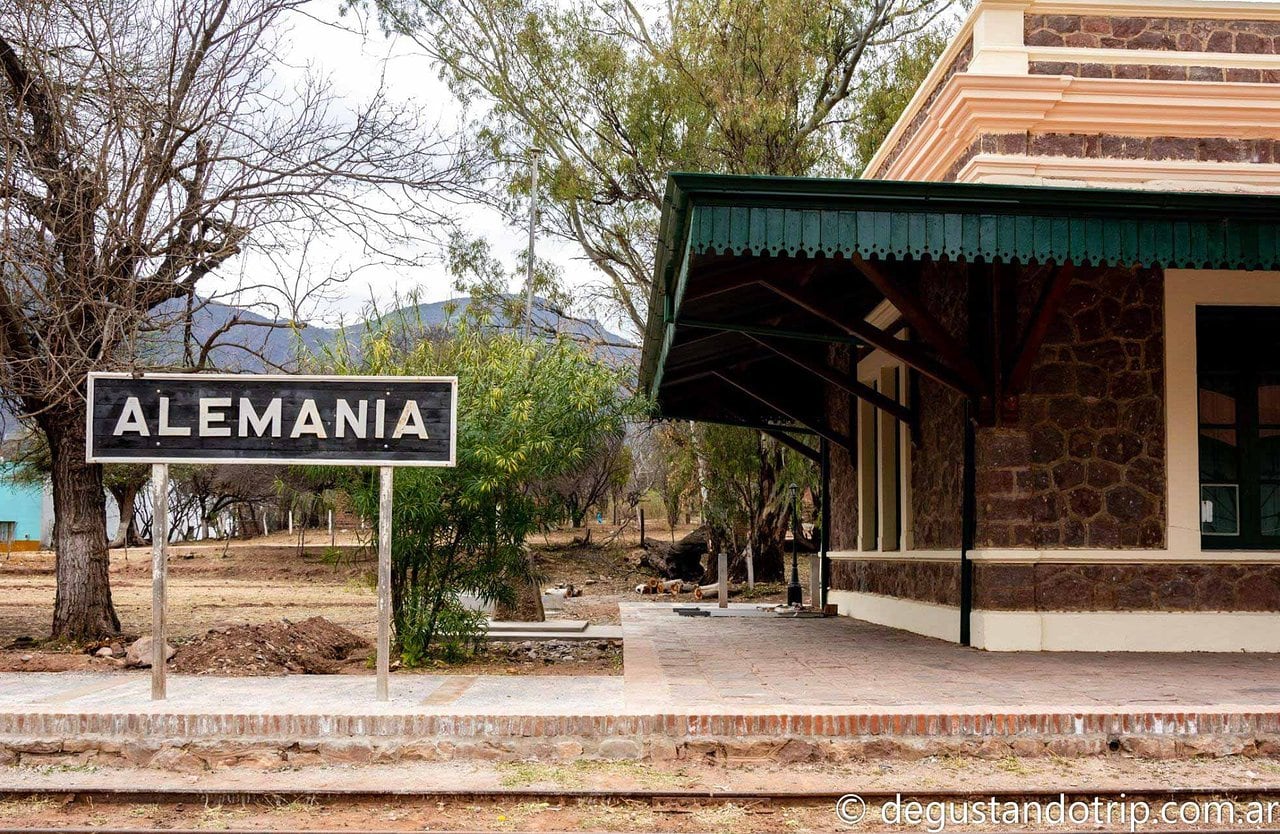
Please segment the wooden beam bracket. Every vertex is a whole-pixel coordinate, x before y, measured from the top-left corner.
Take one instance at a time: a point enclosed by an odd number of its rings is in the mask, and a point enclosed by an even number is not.
[[[725,372],[719,372],[715,375],[724,382],[764,405],[784,418],[794,423],[805,426],[818,435],[827,439],[848,450],[853,450],[853,443],[851,439],[826,425],[825,421],[820,422],[798,415],[793,408],[778,402],[772,397],[748,383]]]
[[[876,408],[889,414],[899,421],[909,426],[914,423],[914,414],[910,409],[870,387],[854,379],[845,378],[836,370],[825,363],[819,363],[803,355],[786,345],[765,337],[749,336],[766,349],[850,395],[867,402]]]

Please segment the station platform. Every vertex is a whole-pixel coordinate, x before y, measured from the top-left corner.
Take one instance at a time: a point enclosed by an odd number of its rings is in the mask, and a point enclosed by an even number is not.
[[[392,675],[390,701],[375,701],[373,676],[197,677],[171,675],[167,701],[151,702],[147,673],[75,674],[18,673],[0,676],[0,762],[105,761],[192,771],[244,763],[272,767],[321,763],[576,758],[814,761],[963,754],[991,757],[1119,754],[1158,757],[1280,754],[1280,658],[1270,654],[1019,654],[982,652],[845,618],[678,617],[666,606],[649,603],[623,606],[624,670],[621,676]]]

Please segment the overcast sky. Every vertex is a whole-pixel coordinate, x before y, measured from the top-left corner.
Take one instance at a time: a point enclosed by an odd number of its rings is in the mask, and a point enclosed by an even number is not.
[[[295,15],[285,39],[292,49],[279,73],[283,84],[309,67],[330,77],[337,93],[356,101],[368,100],[377,90],[383,72],[388,93],[394,98],[412,100],[439,118],[443,129],[456,129],[463,115],[433,66],[409,39],[384,36],[375,20],[349,12],[340,16],[338,0],[317,0]],[[428,263],[422,267],[386,266],[361,252],[356,239],[340,238],[313,242],[307,256],[308,270],[318,277],[332,270],[341,274],[360,268],[322,312],[323,323],[332,324],[339,315],[350,321],[364,309],[372,296],[383,303],[398,294],[419,293],[423,301],[443,300],[456,294],[438,251],[427,251]],[[509,226],[496,211],[476,205],[452,205],[448,209],[458,217],[466,234],[488,238],[495,254],[514,267],[527,241],[527,228],[523,222]],[[538,256],[559,263],[570,286],[592,279],[592,267],[583,260],[577,248],[545,237],[538,242]],[[258,256],[249,255],[220,277],[223,287],[271,271],[271,267]],[[512,292],[523,292],[522,285],[512,284]]]

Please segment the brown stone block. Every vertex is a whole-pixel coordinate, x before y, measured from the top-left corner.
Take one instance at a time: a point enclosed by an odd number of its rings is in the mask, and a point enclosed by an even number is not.
[[[1237,32],[1234,39],[1234,49],[1236,53],[1251,54],[1268,54],[1272,52],[1272,44],[1271,39],[1252,32]]]
[[[1066,34],[1080,31],[1082,21],[1080,17],[1075,15],[1050,15],[1045,17],[1043,25],[1047,28],[1062,34]]]
[[[1112,34],[1112,19],[1105,16],[1085,16],[1081,19],[1080,26],[1081,31],[1096,34]]]
[[[1117,38],[1126,39],[1133,38],[1146,30],[1150,24],[1150,20],[1146,18],[1132,17],[1112,17],[1111,22],[1112,34]]]
[[[1091,432],[1084,430],[1077,430],[1070,433],[1068,437],[1068,451],[1072,458],[1081,459],[1087,459],[1093,455],[1094,445],[1094,438]]]
[[[1078,134],[1042,134],[1031,137],[1030,153],[1045,155],[1079,157],[1084,155],[1085,137]]]
[[[997,470],[987,470],[978,471],[976,487],[979,495],[998,495],[1012,493],[1015,487],[1015,479],[1012,471],[1003,469]]]
[[[1026,45],[1033,46],[1064,46],[1064,39],[1062,35],[1047,29],[1039,29],[1025,36]]]
[[[1132,64],[1118,64],[1113,66],[1113,77],[1120,79],[1149,79],[1150,75],[1150,69],[1148,65]],[[1111,156],[1104,151],[1103,156]]]
[[[1203,161],[1245,161],[1248,156],[1248,148],[1242,140],[1219,138],[1206,138],[1198,141],[1196,150],[1197,158]]]
[[[1208,35],[1206,43],[1206,51],[1213,52],[1232,53],[1235,49],[1234,37],[1229,31],[1215,31]]]
[[[1173,50],[1177,48],[1177,36],[1166,32],[1146,31],[1128,40],[1126,47],[1132,49],[1143,49],[1163,51]]]
[[[1195,158],[1196,148],[1191,142],[1179,137],[1156,137],[1151,140],[1151,158],[1158,160],[1166,159],[1183,160],[1190,160]]]
[[[1052,478],[1054,487],[1060,490],[1066,490],[1084,483],[1085,475],[1085,465],[1078,460],[1068,460],[1057,464],[1052,471]]]
[[[1180,51],[1205,51],[1204,46],[1204,40],[1200,37],[1194,34],[1187,32],[1177,34],[1177,49]]]
[[[1262,74],[1260,70],[1247,68],[1226,68],[1224,71],[1224,77],[1227,82],[1242,83],[1257,83],[1262,81]]]
[[[1080,487],[1070,490],[1066,495],[1067,505],[1073,515],[1083,520],[1089,519],[1101,512],[1103,505],[1103,497],[1097,490],[1086,487]]]
[[[1086,526],[1088,542],[1090,546],[1100,548],[1119,547],[1121,542],[1119,524],[1107,516],[1101,515],[1088,522]]]

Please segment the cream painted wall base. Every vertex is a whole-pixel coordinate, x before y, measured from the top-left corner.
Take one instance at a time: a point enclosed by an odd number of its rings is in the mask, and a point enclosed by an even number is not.
[[[972,647],[992,651],[1021,651],[1280,652],[1280,614],[1247,612],[1015,612],[978,610],[972,615]],[[860,592],[832,590],[828,594],[828,602],[837,605],[841,615],[953,642],[959,642],[959,608]]]
[[[832,589],[828,591],[828,603],[837,605],[840,614],[866,621],[952,642],[959,642],[959,609],[954,607],[861,592],[840,591]]]
[[[1133,651],[1280,652],[1280,614],[1247,612],[1025,612],[975,611],[972,624],[973,646],[993,651],[1041,650],[1049,651]]]

